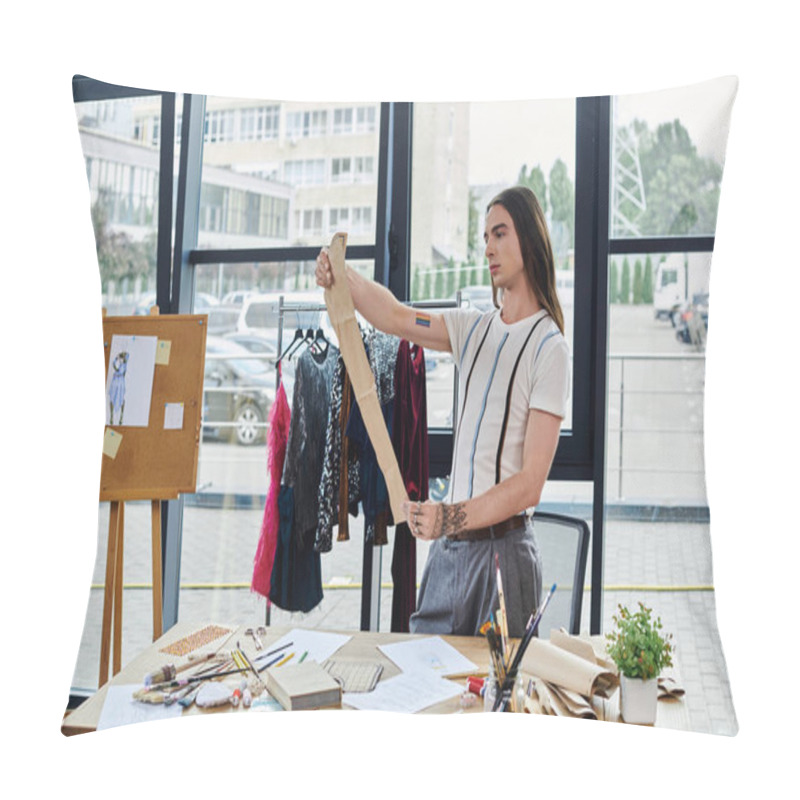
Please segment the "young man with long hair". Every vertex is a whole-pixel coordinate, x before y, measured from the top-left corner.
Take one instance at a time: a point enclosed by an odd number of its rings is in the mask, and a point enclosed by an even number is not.
[[[497,605],[495,554],[500,560],[509,635],[519,637],[541,597],[541,570],[530,514],[539,501],[557,446],[561,422],[565,415],[569,388],[569,352],[563,333],[563,316],[555,288],[555,268],[549,235],[541,207],[531,190],[518,186],[504,190],[491,201],[486,212],[484,241],[496,309],[487,313],[467,308],[426,315],[399,302],[387,289],[347,268],[347,279],[356,309],[373,327],[423,347],[451,353],[459,374],[459,410],[454,425],[454,447],[447,502],[408,503],[409,530],[419,539],[432,541],[422,578],[417,608],[410,620],[410,632],[475,635]],[[317,258],[317,284],[329,288],[333,279],[325,249]]]

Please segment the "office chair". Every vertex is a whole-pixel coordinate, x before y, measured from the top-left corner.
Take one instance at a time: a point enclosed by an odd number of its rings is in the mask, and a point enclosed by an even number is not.
[[[536,510],[533,516],[533,527],[541,558],[543,598],[554,582],[557,588],[539,624],[538,635],[544,639],[549,638],[551,630],[563,628],[571,634],[580,634],[580,628],[585,576],[590,532],[586,521],[574,517]]]

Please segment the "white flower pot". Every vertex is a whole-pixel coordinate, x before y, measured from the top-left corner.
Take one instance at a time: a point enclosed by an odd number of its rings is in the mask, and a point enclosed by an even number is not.
[[[623,720],[627,723],[651,725],[655,723],[657,710],[658,683],[657,678],[646,680],[639,678],[630,678],[620,675],[620,709]]]

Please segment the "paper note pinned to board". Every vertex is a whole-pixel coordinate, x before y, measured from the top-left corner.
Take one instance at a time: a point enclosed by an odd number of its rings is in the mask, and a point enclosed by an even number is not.
[[[171,341],[159,339],[157,344],[155,362],[158,365],[169,365],[171,346]]]
[[[116,457],[118,451],[123,437],[120,433],[110,428],[106,428],[103,443],[103,454],[113,459]]]
[[[164,426],[164,430],[181,430],[183,427],[184,411],[184,404],[181,402],[173,402],[171,403],[165,403]]]

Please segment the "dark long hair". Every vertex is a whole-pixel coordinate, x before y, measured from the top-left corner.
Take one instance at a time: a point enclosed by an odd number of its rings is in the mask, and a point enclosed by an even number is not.
[[[564,330],[564,318],[556,290],[555,266],[551,243],[543,211],[533,191],[523,186],[515,186],[504,190],[494,197],[487,207],[487,212],[495,205],[501,205],[511,216],[520,245],[526,278],[541,306],[548,312],[563,334]],[[497,307],[496,289],[493,285],[493,300]]]

